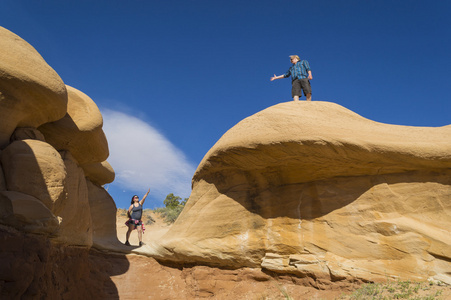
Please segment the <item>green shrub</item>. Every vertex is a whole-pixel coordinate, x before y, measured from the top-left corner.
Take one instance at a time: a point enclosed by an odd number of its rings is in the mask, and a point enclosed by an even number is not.
[[[405,299],[424,300],[441,299],[440,297],[442,290],[434,292],[430,291],[434,294],[419,295],[420,291],[426,291],[430,290],[430,286],[435,284],[431,282],[427,283],[422,282],[400,281],[393,282],[389,281],[385,284],[377,283],[371,283],[365,284],[351,294],[349,299],[360,300],[374,300]],[[438,282],[436,285],[441,285]]]
[[[182,211],[188,199],[186,198],[182,200],[182,198],[178,196],[176,196],[172,193],[168,194],[163,202],[166,206],[164,207],[157,208],[153,210],[156,213],[158,213],[164,218],[165,222],[169,224],[174,223]]]
[[[151,225],[156,222],[155,221],[152,217],[151,215],[152,211],[151,209],[144,209],[143,212],[143,216],[144,224],[147,225]]]
[[[166,223],[170,224],[175,222],[176,218],[177,219],[184,207],[183,205],[179,205],[175,207],[163,207],[154,209],[155,214],[156,213],[159,213],[164,219]]]

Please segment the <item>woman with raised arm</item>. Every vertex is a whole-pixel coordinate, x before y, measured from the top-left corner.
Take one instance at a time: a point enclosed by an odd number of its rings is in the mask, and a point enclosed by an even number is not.
[[[142,242],[143,226],[141,219],[142,218],[143,206],[144,202],[150,191],[150,188],[140,201],[138,196],[134,195],[131,200],[131,204],[129,208],[127,213],[129,220],[125,223],[128,227],[128,230],[126,234],[126,240],[125,245],[130,246],[129,239],[131,232],[136,228],[138,232],[139,246],[141,246],[145,244]]]

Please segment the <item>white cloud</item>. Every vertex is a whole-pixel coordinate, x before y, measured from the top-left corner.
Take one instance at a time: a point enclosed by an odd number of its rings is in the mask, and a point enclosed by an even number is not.
[[[107,109],[102,111],[104,122],[103,129],[107,137],[110,154],[108,161],[114,168],[116,175],[114,183],[129,190],[146,190],[150,187],[152,194],[164,197],[170,193],[184,197],[188,197],[191,190],[191,179],[194,173],[195,168],[186,158],[183,152],[178,149],[160,133],[153,127],[137,118],[117,111]]]

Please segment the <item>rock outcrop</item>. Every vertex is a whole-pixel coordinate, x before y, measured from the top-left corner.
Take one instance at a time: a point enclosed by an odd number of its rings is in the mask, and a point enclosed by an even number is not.
[[[107,141],[102,128],[103,122],[101,114],[95,103],[88,96],[74,88],[65,85],[59,76],[45,61],[33,47],[12,32],[0,27],[0,202],[0,224],[11,226],[25,233],[42,234],[63,245],[72,245],[89,247],[96,244],[96,236],[100,245],[115,237],[115,226],[104,220],[115,219],[116,206],[102,185],[114,181],[114,171],[106,160],[109,154]],[[94,217],[99,212],[90,212],[93,205],[104,214]],[[109,238],[101,235],[108,232]]]
[[[154,247],[154,255],[161,259],[184,263],[189,262],[228,267],[258,267],[274,272],[309,276],[318,280],[338,281],[353,277],[368,280],[384,279],[388,276],[418,280],[431,278],[451,283],[451,217],[451,126],[435,128],[401,126],[378,123],[364,118],[336,104],[318,101],[314,102],[293,102],[278,104],[243,120],[223,135],[202,160],[193,178],[193,190],[185,209],[160,244]]]
[[[65,190],[66,168],[60,154],[50,144],[37,140],[25,139],[27,140],[15,141],[5,148],[1,157],[3,168],[5,175],[6,187],[8,191],[22,192],[38,199],[51,211],[57,211],[66,194]]]
[[[115,299],[119,294],[109,276],[124,273],[128,266],[128,260],[122,256],[116,256],[115,260],[120,261],[123,269],[105,267],[107,257],[95,253],[100,249],[117,247],[119,243],[116,237],[116,207],[111,197],[102,186],[114,180],[114,170],[106,160],[109,154],[107,140],[102,129],[103,119],[96,105],[88,96],[72,87],[66,86],[58,75],[30,45],[13,33],[0,27],[0,253],[0,299],[43,298],[55,299],[94,298]]]
[[[85,94],[67,85],[68,101],[66,116],[56,121],[42,125],[37,129],[44,134],[46,141],[52,145],[58,150],[66,150],[71,152],[80,165],[105,161],[109,154],[107,141],[104,133],[102,129],[103,124],[103,120],[100,112],[94,101]]]
[[[10,137],[16,128],[25,127],[32,127],[36,128],[45,123],[55,121],[62,118],[66,114],[67,108],[67,94],[65,85],[56,72],[52,69],[32,46],[18,36],[4,28],[0,28],[0,141],[0,148],[4,148],[9,142]]]

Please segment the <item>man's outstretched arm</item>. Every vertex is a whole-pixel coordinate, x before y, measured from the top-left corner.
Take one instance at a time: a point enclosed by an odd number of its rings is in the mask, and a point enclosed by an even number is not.
[[[277,79],[281,79],[286,77],[283,75],[276,76],[275,73],[273,77],[272,76],[270,80],[273,81]]]

